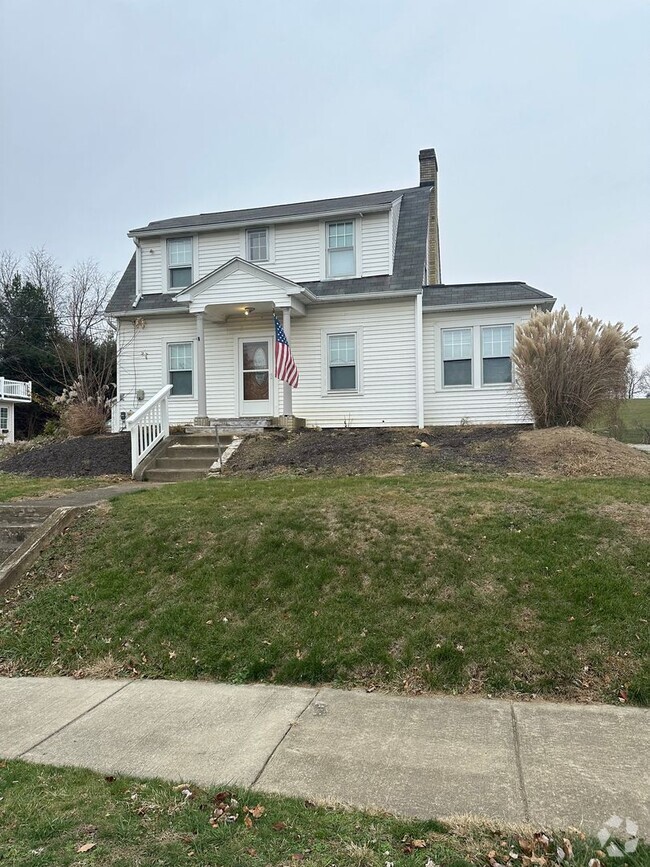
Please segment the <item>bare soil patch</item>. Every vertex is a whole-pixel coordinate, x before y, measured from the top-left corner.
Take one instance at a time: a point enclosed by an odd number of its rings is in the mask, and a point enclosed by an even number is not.
[[[108,434],[102,435],[69,438],[61,441],[22,447],[0,463],[0,471],[37,477],[52,477],[57,478],[95,476],[130,476],[131,470],[130,439],[129,434]]]
[[[526,426],[491,426],[486,425],[419,429],[411,428],[378,428],[338,429],[266,432],[246,439],[225,468],[224,475],[262,477],[286,474],[297,475],[398,475],[421,471],[474,471],[543,476],[650,477],[650,457],[614,440],[576,428],[543,430],[533,430]]]

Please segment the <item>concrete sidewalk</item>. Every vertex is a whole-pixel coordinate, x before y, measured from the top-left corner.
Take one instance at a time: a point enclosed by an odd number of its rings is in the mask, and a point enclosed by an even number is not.
[[[641,835],[650,835],[650,712],[642,709],[448,697],[404,697],[358,691],[164,681],[76,680],[64,678],[0,678],[0,756],[60,765],[78,765],[106,773],[122,773],[209,785],[232,784],[316,800],[326,800],[424,818],[471,813],[508,822],[531,821],[540,826],[579,826],[595,833],[613,813],[637,821]]]

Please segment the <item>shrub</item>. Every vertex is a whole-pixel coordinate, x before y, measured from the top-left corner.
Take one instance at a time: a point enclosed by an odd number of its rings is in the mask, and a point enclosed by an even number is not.
[[[621,323],[606,323],[581,313],[572,319],[565,307],[557,311],[543,311],[535,309],[527,322],[517,327],[513,359],[519,381],[528,400],[537,427],[570,426],[582,426],[593,412],[609,399],[621,397],[625,389],[625,375],[631,352],[638,344],[635,338],[636,327],[626,332]]]
[[[106,426],[105,414],[102,408],[92,403],[70,403],[61,412],[61,425],[69,436],[88,436],[105,432]]]

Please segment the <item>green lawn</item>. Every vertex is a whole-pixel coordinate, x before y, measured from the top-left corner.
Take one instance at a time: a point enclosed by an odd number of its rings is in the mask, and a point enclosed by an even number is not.
[[[107,777],[76,769],[59,769],[13,761],[0,764],[0,860],[15,867],[63,867],[82,864],[127,867],[151,865],[209,867],[254,867],[308,864],[314,867],[400,867],[433,864],[437,867],[465,867],[488,864],[488,854],[503,864],[503,856],[516,853],[513,864],[522,864],[524,856],[536,856],[536,864],[557,865],[556,855],[558,843],[568,851],[562,834],[537,842],[531,833],[491,825],[469,824],[449,826],[436,821],[421,822],[317,806],[311,803],[241,791],[200,790],[192,785],[187,791],[163,782]],[[572,867],[585,867],[598,850],[598,843],[570,833],[573,851]],[[635,853],[625,858],[627,867],[650,865],[650,850],[642,842]],[[619,864],[620,860],[601,857],[603,867]],[[217,820],[219,811],[230,821]]]
[[[0,673],[110,675],[371,686],[407,691],[465,692],[650,703],[650,537],[650,483],[637,480],[527,480],[442,474],[396,478],[213,480],[162,487],[124,497],[83,518],[44,555],[28,580],[7,592],[0,619]]]
[[[100,478],[48,478],[32,477],[16,474],[11,474],[0,471],[0,502],[6,502],[17,498],[30,497],[38,497],[42,495],[53,494],[104,486],[112,483],[108,480]]]

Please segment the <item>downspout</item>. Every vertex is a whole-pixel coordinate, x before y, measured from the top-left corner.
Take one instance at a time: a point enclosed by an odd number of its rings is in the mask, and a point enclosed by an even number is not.
[[[132,305],[132,308],[136,308],[141,300],[142,294],[141,266],[142,260],[142,251],[141,244],[138,238],[133,238],[136,249],[136,292],[135,299]]]
[[[423,315],[422,294],[421,292],[415,296],[415,376],[416,398],[416,407],[417,425],[420,429],[424,428],[424,396],[423,373]]]

